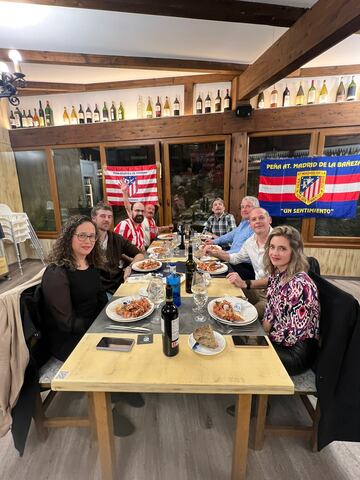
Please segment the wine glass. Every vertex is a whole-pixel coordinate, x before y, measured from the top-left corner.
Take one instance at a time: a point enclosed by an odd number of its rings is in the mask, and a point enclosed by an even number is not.
[[[151,321],[152,324],[160,324],[160,314],[159,307],[161,303],[165,300],[165,293],[163,281],[161,277],[153,276],[150,281],[148,287],[147,286],[148,299],[154,303],[156,307],[154,316]]]
[[[193,309],[194,313],[196,313],[195,318],[195,322],[205,322],[207,317],[203,314],[203,310],[207,302],[208,298],[208,294],[206,282],[204,276],[198,272],[194,272],[193,276],[192,285],[191,289],[193,294],[193,298],[196,306]]]

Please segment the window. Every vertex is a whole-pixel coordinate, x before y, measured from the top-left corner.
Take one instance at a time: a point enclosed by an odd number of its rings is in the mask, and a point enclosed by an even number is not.
[[[56,232],[54,205],[51,193],[46,154],[46,150],[39,150],[37,151],[19,151],[15,153],[16,164],[22,198],[23,208],[27,214],[35,230],[39,232]]]

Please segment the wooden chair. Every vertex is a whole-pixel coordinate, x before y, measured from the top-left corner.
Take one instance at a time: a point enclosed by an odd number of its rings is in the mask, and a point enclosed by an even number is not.
[[[37,395],[35,406],[34,414],[33,416],[37,433],[40,440],[43,441],[48,437],[48,428],[81,427],[91,428],[94,436],[96,439],[96,432],[94,431],[93,412],[92,398],[88,396],[88,416],[58,416],[52,417],[46,416],[46,411],[57,393],[60,392],[51,391],[51,382],[62,365],[63,363],[52,356],[47,363],[40,369],[39,376],[39,381],[40,391]],[[45,392],[49,393],[45,396],[41,394]]]
[[[266,417],[268,397],[267,395],[258,395],[257,400],[254,439],[254,450],[261,450],[263,447],[265,434],[280,435],[288,435],[305,436],[309,437],[310,443],[310,447],[313,452],[317,451],[317,430],[320,417],[320,410],[317,399],[315,408],[307,396],[317,394],[315,382],[315,375],[312,370],[308,370],[302,374],[292,376],[291,378],[294,384],[294,394],[299,396],[309,414],[312,424],[311,426],[293,425],[274,425],[268,422]]]

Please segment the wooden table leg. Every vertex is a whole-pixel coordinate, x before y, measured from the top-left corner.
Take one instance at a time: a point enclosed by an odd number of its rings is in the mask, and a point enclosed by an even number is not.
[[[237,396],[236,402],[236,406],[235,423],[236,421],[233,454],[231,480],[241,480],[245,479],[246,471],[249,436],[250,417],[252,394],[241,394]]]
[[[113,426],[111,405],[110,398],[110,394],[105,392],[93,392],[92,395],[93,399],[94,411],[98,441],[102,480],[115,480],[116,478],[115,460],[114,443]]]

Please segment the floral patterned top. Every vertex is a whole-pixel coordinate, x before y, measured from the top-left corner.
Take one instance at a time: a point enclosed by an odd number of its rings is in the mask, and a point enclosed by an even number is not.
[[[269,335],[270,340],[275,343],[290,347],[294,345],[299,341],[303,341],[309,338],[318,338],[319,332],[320,305],[318,295],[317,287],[308,275],[304,272],[300,272],[294,275],[289,281],[284,283],[283,277],[284,272],[270,276],[267,291],[267,303],[263,319],[271,324]]]

